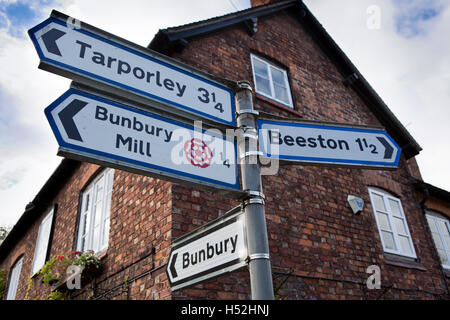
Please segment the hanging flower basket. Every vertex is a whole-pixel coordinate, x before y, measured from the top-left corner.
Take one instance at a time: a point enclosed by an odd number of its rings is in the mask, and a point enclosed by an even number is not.
[[[46,262],[46,263],[38,273],[43,283],[53,288],[54,290],[63,288],[68,276],[67,272],[67,268],[74,265],[82,267],[81,279],[83,283],[87,283],[87,281],[92,279],[101,273],[101,266],[100,259],[96,256],[92,250],[83,252],[76,251],[71,255],[64,255],[60,254],[56,255]]]
[[[72,263],[74,265],[78,265],[83,269],[82,274],[82,278],[91,278],[96,276],[101,273],[101,266],[100,259],[96,256],[92,250],[84,252],[75,251],[74,254],[75,257]]]
[[[78,251],[74,251],[74,258],[72,262],[73,265],[77,265],[82,267],[87,270],[91,268],[98,269],[100,265],[100,259],[96,256],[92,250],[87,250],[89,251],[82,252]]]
[[[68,266],[72,263],[71,259],[64,255],[57,254],[53,257],[45,263],[45,264],[37,274],[38,274],[44,284],[51,286],[57,283],[65,278],[66,270]]]

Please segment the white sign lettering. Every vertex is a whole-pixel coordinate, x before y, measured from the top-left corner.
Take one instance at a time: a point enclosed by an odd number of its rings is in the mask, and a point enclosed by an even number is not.
[[[147,48],[136,49],[137,45],[127,46],[111,35],[106,36],[99,30],[95,31],[83,29],[83,23],[78,29],[55,18],[49,18],[28,32],[36,48],[42,63],[52,65],[51,71],[57,73],[71,77],[84,77],[126,90],[132,93],[187,112],[218,122],[234,126],[235,122],[234,111],[234,95],[232,90],[204,76],[181,67],[162,59]]]
[[[400,156],[401,149],[389,135],[383,130],[360,127],[353,127],[338,125],[293,122],[265,120],[258,120],[259,136],[260,147],[265,157],[283,160],[303,162],[313,164],[321,163],[352,166],[375,167],[397,167]]]
[[[206,229],[199,232],[194,231],[179,241],[174,242],[168,264],[167,273],[173,290],[192,284],[217,275],[234,270],[245,265],[245,261],[247,254],[247,249],[244,234],[243,216],[240,214],[230,219],[210,224]]]
[[[211,187],[239,190],[236,162],[236,147],[233,139],[229,140],[214,132],[197,130],[193,127],[164,118],[76,90],[71,89],[62,96],[45,110],[46,115],[62,150],[78,156],[85,156],[88,162],[97,160],[115,165],[122,165],[125,170],[129,167],[142,170],[144,174],[149,172],[183,180],[197,182]]]

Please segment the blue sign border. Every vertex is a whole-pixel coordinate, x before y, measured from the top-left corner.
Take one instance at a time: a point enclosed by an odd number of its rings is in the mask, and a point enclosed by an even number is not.
[[[51,17],[29,30],[28,33],[38,53],[39,58],[43,61],[62,68],[66,70],[72,71],[90,78],[114,85],[150,98],[157,101],[182,109],[194,114],[200,115],[205,118],[221,123],[235,127],[236,126],[235,111],[234,92],[229,88],[189,72],[185,70],[144,54],[138,51],[120,44],[113,42],[110,40],[82,29],[74,29],[76,31],[134,54],[156,63],[172,69],[226,91],[230,92],[231,113],[232,121],[227,121],[189,107],[160,97],[149,93],[103,77],[74,67],[49,58],[45,57],[39,44],[35,36],[36,32],[44,28],[48,25],[53,22],[63,26],[67,28],[67,24],[57,19]]]
[[[262,125],[266,123],[284,126],[302,127],[320,129],[343,131],[360,132],[382,134],[391,141],[398,150],[396,158],[393,162],[381,162],[373,161],[351,160],[330,158],[310,157],[280,155],[276,156],[266,152],[264,143],[260,143],[260,147],[265,157],[283,160],[292,160],[302,162],[313,162],[334,164],[333,163],[339,164],[360,165],[383,167],[398,167],[399,160],[401,155],[401,148],[386,132],[382,130],[359,128],[342,127],[335,125],[324,125],[305,123],[300,123],[277,121],[263,119],[259,119],[257,121],[259,137],[262,136],[260,132]]]
[[[60,146],[69,149],[81,151],[90,154],[98,155],[109,159],[118,160],[127,163],[135,164],[140,166],[173,174],[183,177],[187,177],[193,179],[209,183],[210,184],[228,188],[235,190],[240,190],[238,170],[237,153],[237,144],[234,140],[235,156],[235,172],[236,180],[234,184],[230,184],[212,179],[199,176],[167,168],[152,164],[131,159],[100,151],[68,143],[64,141],[56,124],[51,113],[58,106],[67,98],[72,94],[76,94],[82,96],[108,104],[152,118],[179,126],[190,130],[194,130],[194,127],[189,125],[177,122],[173,120],[158,116],[139,109],[137,109],[121,104],[96,96],[71,88],[46,108],[44,112],[55,136]],[[203,134],[206,130],[202,130]],[[224,139],[229,141],[229,139]]]

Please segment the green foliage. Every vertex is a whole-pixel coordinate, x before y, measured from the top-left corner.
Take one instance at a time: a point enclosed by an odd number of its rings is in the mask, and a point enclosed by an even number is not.
[[[4,227],[0,227],[0,243],[5,239],[8,234],[10,230],[9,228]]]
[[[99,268],[100,264],[100,259],[96,256],[92,250],[88,250],[90,251],[83,252],[75,251],[74,253],[75,257],[72,263],[74,265],[78,265],[84,268],[91,266],[94,266],[95,268]]]
[[[61,280],[65,277],[67,267],[72,264],[72,259],[64,255],[56,255],[46,262],[45,264],[38,273],[40,276],[43,283],[47,285],[52,285],[52,284]]]
[[[47,300],[65,300],[66,298],[66,294],[62,292],[56,291],[57,290],[53,291],[44,299]]]
[[[82,252],[76,251],[68,255],[58,254],[49,259],[37,274],[38,274],[42,282],[48,286],[52,286],[53,290],[51,292],[44,300],[62,300],[66,299],[66,293],[58,291],[61,284],[65,281],[67,268],[72,265],[80,266],[83,270],[83,273],[88,273],[99,269],[100,265],[100,260],[91,249],[90,251]]]
[[[5,293],[6,283],[6,270],[0,269],[0,300],[3,299],[4,293]]]
[[[25,295],[24,300],[31,300],[30,295],[30,293],[33,287],[33,282],[32,278],[28,278],[27,281],[27,290]]]

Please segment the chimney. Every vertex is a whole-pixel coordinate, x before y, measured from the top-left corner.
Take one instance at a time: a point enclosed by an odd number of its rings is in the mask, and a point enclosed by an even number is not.
[[[251,7],[255,7],[265,5],[271,3],[279,2],[283,0],[252,0],[250,1],[251,3]]]

